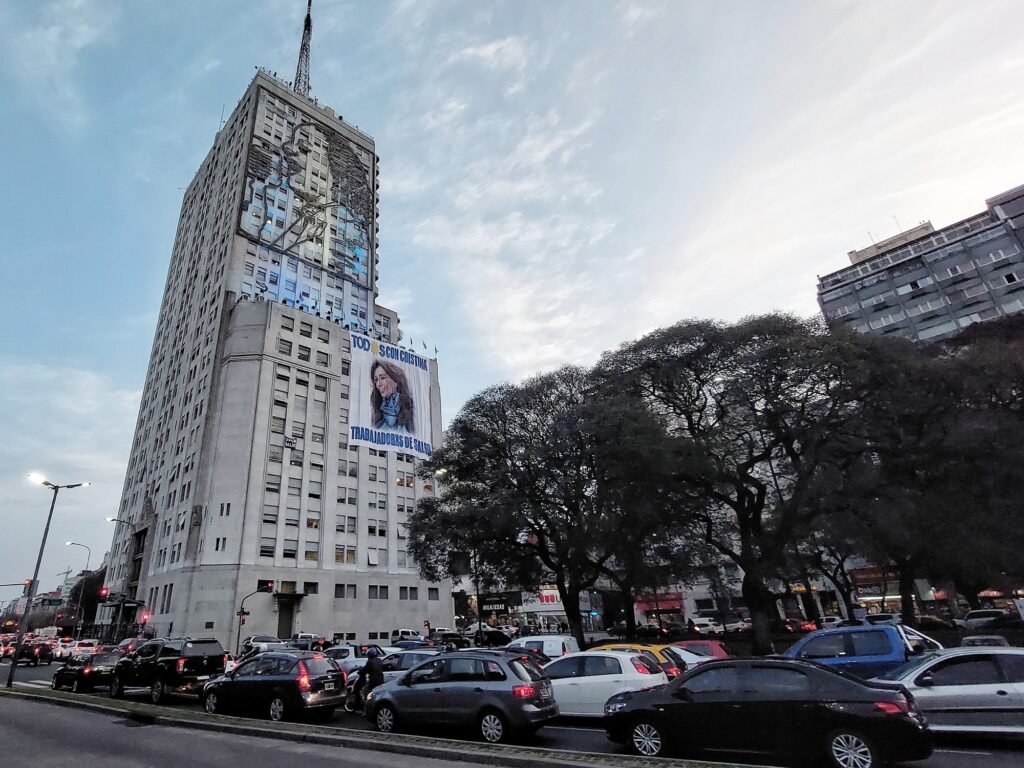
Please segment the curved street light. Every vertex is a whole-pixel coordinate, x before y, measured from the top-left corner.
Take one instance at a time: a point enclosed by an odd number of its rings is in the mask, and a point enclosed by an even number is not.
[[[66,541],[64,546],[75,546],[87,549],[87,557],[85,570],[89,572],[89,565],[91,558],[91,548],[86,545],[71,541]]]
[[[61,485],[50,482],[43,475],[33,472],[27,476],[29,481],[53,490],[53,494],[49,511],[39,549],[37,560],[31,581],[28,588],[26,606],[20,621],[18,634],[16,639],[6,686],[8,688],[12,688],[19,654],[27,627],[28,619],[35,593],[39,570],[47,539],[58,493],[62,489],[70,489],[90,486],[89,482]]]

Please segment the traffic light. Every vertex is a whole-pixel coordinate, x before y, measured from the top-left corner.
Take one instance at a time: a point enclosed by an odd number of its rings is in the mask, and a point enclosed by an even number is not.
[[[150,618],[151,614],[147,611],[142,613],[140,623],[144,625],[147,623]]]
[[[272,593],[274,589],[275,580],[266,580],[262,579],[258,581],[258,585],[257,592]]]
[[[24,579],[23,582],[23,596],[28,596],[31,590],[34,593],[32,589],[33,585],[33,579]],[[38,587],[38,579],[34,584]]]
[[[99,591],[98,598],[99,602],[106,602],[109,596],[110,590],[106,587],[102,587]]]

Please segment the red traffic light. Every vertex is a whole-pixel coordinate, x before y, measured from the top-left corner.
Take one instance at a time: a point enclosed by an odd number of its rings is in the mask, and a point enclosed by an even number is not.
[[[258,580],[258,586],[257,591],[259,592],[272,593],[274,590],[275,580]]]
[[[103,586],[99,591],[99,600],[106,600],[109,595],[109,588]]]
[[[151,614],[148,612],[143,612],[141,618],[141,623],[143,624],[147,623],[150,618]]]

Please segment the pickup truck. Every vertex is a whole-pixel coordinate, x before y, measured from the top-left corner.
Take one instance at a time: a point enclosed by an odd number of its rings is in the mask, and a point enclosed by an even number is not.
[[[123,698],[126,687],[146,687],[150,689],[150,700],[155,704],[161,703],[168,695],[182,693],[199,693],[208,680],[223,673],[226,662],[225,651],[219,642],[212,638],[163,638],[149,641],[121,658],[113,670],[109,687],[109,695],[113,698]]]
[[[943,649],[942,645],[931,638],[903,625],[868,625],[819,630],[807,634],[783,653],[783,657],[810,660],[867,679],[878,676],[906,663],[913,656],[925,651]]]

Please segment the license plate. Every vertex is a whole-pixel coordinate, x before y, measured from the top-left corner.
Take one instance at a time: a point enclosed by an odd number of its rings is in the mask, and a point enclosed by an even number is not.
[[[196,677],[197,681],[205,681],[210,679],[210,675],[202,675],[204,676],[200,676]]]
[[[328,682],[324,684],[324,689],[330,691],[334,690],[336,685],[332,682]]]

